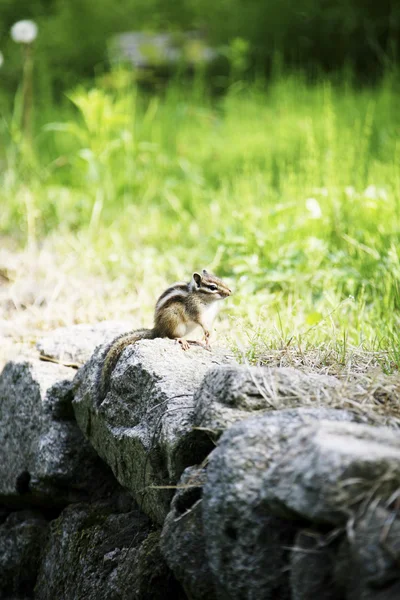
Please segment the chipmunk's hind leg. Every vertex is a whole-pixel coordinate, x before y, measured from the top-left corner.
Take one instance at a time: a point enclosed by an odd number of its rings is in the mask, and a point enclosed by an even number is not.
[[[199,346],[209,351],[211,351],[211,346],[202,341],[194,340],[177,339],[176,341],[179,342],[184,350],[188,350],[191,346]]]

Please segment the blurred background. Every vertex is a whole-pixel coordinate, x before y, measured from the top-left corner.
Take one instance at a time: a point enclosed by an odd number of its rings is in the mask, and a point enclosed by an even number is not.
[[[9,345],[32,344],[43,331],[62,325],[118,318],[136,326],[150,325],[155,298],[174,280],[189,278],[193,270],[205,267],[228,279],[236,291],[218,328],[229,344],[249,360],[276,361],[291,350],[311,364],[333,366],[376,363],[389,372],[399,367],[400,252],[400,148],[399,73],[400,1],[336,0],[218,0],[17,0],[0,0],[0,333]]]

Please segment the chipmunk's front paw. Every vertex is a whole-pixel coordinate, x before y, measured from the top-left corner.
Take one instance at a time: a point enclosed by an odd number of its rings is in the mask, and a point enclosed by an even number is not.
[[[182,338],[177,338],[177,341],[181,346],[184,351],[187,351],[190,347],[190,345],[188,341]]]

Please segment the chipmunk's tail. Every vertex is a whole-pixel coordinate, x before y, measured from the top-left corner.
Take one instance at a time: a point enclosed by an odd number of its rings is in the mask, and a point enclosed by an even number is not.
[[[109,390],[112,373],[124,349],[128,346],[142,339],[154,339],[155,335],[152,329],[141,329],[119,335],[101,350],[95,378],[95,398],[97,406],[103,401]]]

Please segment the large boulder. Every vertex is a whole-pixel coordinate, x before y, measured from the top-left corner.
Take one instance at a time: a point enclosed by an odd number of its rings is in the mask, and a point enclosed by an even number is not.
[[[77,422],[99,454],[112,469],[119,482],[133,493],[141,508],[157,522],[162,523],[168,511],[172,493],[168,487],[177,483],[181,474],[186,467],[201,462],[214,445],[207,436],[202,443],[194,443],[188,433],[192,432],[194,407],[193,396],[209,367],[233,362],[224,350],[209,352],[204,347],[192,346],[186,353],[174,340],[158,339],[154,340],[142,340],[124,350],[112,375],[109,393],[98,407],[97,402],[97,377],[99,362],[103,357],[103,348],[98,349],[83,369],[79,371],[75,382],[76,392],[73,403]]]
[[[195,402],[194,423],[201,431],[206,430],[215,438],[219,437],[225,430],[236,422],[252,416],[255,411],[266,411],[293,408],[304,406],[315,407],[337,405],[341,388],[339,380],[333,376],[314,374],[307,374],[292,368],[281,368],[257,367],[238,365],[216,366],[209,371],[199,387],[195,395]]]
[[[245,420],[235,424],[223,434],[217,447],[210,457],[202,499],[204,536],[209,564],[213,573],[218,597],[232,600],[290,598],[290,587],[288,573],[290,554],[298,530],[304,527],[304,519],[292,511],[274,512],[264,498],[265,490],[264,486],[265,474],[286,455],[288,446],[299,432],[323,420],[337,421],[344,425],[355,417],[345,411],[325,409],[300,408],[272,412]]]
[[[357,414],[359,419],[378,425],[389,425],[399,428],[398,411],[398,401],[400,393],[400,378],[394,376],[355,374],[343,379],[328,375],[305,372],[289,367],[260,367],[244,365],[224,365],[215,367],[209,371],[196,392],[194,400],[195,407],[194,420],[198,438],[205,432],[216,440],[230,426],[238,421],[251,416],[257,411],[267,411],[301,407],[326,407],[347,409]]]
[[[60,365],[33,360],[18,362],[8,362],[0,376],[0,502],[15,508],[33,505],[58,506],[90,497],[105,486],[115,485],[107,468],[84,437],[75,421],[72,408],[72,381],[75,371]]]
[[[159,532],[153,531],[150,521],[133,506],[127,505],[123,511],[103,502],[90,504],[77,504],[67,507],[56,520],[51,523],[47,544],[44,548],[35,591],[35,600],[53,600],[59,598],[65,600],[162,600],[166,598],[185,600],[183,592],[162,558],[159,548]]]

